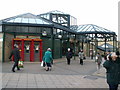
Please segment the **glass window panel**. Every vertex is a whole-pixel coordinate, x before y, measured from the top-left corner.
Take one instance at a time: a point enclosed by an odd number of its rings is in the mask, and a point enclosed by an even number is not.
[[[53,29],[53,34],[57,34],[56,29]]]
[[[2,26],[0,26],[0,32],[2,32]]]
[[[70,17],[70,25],[77,25],[77,19],[75,17],[71,16]]]
[[[5,31],[11,32],[15,30],[14,27],[15,26],[6,26]]]
[[[22,26],[21,28],[21,32],[28,32],[28,27],[26,27]]]
[[[28,23],[28,18],[23,18],[22,21],[22,23]]]
[[[48,23],[44,21],[43,20],[43,24],[50,24]]]
[[[17,18],[13,21],[16,22],[22,23],[21,22],[22,18]]]
[[[29,32],[37,33],[36,32],[36,27],[29,27]]]
[[[18,32],[21,32],[21,27],[20,26],[16,26],[16,30],[14,31]]]
[[[51,29],[49,28],[45,28],[45,29],[47,33],[47,34],[51,35]]]
[[[49,15],[48,13],[46,18],[49,19],[50,19],[49,16]]]
[[[36,33],[42,33],[42,31],[41,27],[36,27]]]
[[[31,18],[30,20],[29,18],[29,23],[33,23],[36,24],[36,20]]]

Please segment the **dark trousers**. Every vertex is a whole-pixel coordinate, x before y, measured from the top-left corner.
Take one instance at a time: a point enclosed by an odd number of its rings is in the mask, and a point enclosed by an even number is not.
[[[80,64],[83,65],[83,59],[80,59]]]
[[[51,63],[48,63],[46,62],[47,67],[46,71],[50,70],[51,72],[51,66],[52,68]]]
[[[118,84],[114,85],[113,84],[109,84],[109,90],[118,90]]]
[[[52,63],[46,63],[47,67],[52,67],[51,64]]]
[[[70,65],[70,58],[67,58],[67,64]]]
[[[15,61],[13,66],[12,71],[15,71],[15,67],[17,67],[17,70],[21,70],[20,69],[18,66],[18,62],[20,61]]]

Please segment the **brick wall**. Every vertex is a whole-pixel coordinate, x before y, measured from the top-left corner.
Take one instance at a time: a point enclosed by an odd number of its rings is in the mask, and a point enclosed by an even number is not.
[[[12,40],[14,37],[14,36],[10,34],[6,34],[5,37],[6,35],[5,40],[5,61],[9,61],[8,57],[9,57],[12,50]]]

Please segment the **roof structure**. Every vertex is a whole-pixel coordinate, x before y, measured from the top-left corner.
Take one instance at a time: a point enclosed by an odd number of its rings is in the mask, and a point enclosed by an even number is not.
[[[77,26],[77,25],[69,27],[73,30],[74,30],[79,34],[96,34],[94,33],[101,34],[111,34],[115,35],[115,32],[109,30],[98,26],[97,25],[89,24],[84,24],[86,25],[81,25]]]
[[[47,25],[53,24],[47,21],[42,19],[43,18],[38,18],[37,16],[30,13],[26,13],[24,14],[23,14],[12,17],[5,19],[4,19],[0,22],[5,23],[21,23],[34,24],[49,24]]]
[[[27,25],[25,24],[30,25],[44,26],[48,26],[53,27],[68,31],[69,32],[76,34],[107,34],[116,35],[115,32],[108,30],[104,28],[100,27],[96,25],[91,24],[79,25],[70,26],[70,28],[68,27],[63,26],[59,24],[52,22],[49,20],[44,19],[46,18],[39,17],[36,15],[30,13],[26,13],[24,14],[18,15],[16,16],[1,20],[0,23],[1,24],[17,24],[21,25],[19,24],[25,25],[23,24]],[[47,13],[62,14],[66,14],[60,11],[56,10],[55,11],[51,11]]]

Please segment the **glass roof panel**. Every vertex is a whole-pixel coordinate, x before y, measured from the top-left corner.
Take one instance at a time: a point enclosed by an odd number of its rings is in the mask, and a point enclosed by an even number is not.
[[[40,19],[36,19],[36,23],[39,24],[43,23],[42,22],[42,20]]]
[[[28,18],[23,18],[22,21],[22,23],[29,23],[29,22]]]
[[[50,23],[43,21],[43,24],[52,24]]]
[[[16,22],[21,22],[22,20],[22,18],[17,18],[13,21]]]
[[[36,23],[36,19],[29,18],[29,23]]]
[[[4,22],[8,23],[6,22],[15,23],[25,23],[38,24],[53,24],[41,18],[37,17],[37,16],[30,13],[25,13],[27,14],[24,14],[12,17],[8,18],[3,20],[3,22]]]
[[[116,34],[114,32],[101,27],[100,27],[96,25],[90,24],[87,24],[83,25],[79,25],[76,31],[79,33],[97,33],[95,32],[100,33],[106,33],[111,34],[109,33]],[[71,27],[73,28],[75,27]],[[75,29],[73,29],[73,30],[74,30]]]

